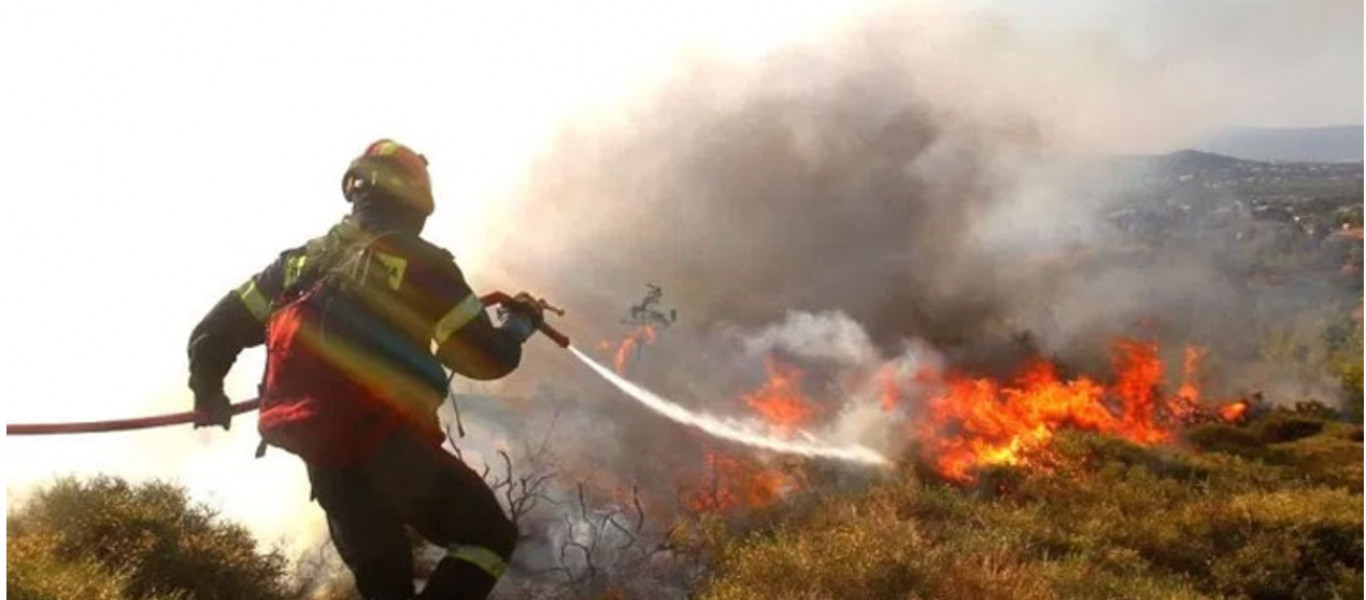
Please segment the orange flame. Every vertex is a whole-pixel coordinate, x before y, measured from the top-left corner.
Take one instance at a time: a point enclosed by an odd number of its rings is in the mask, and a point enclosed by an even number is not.
[[[624,374],[629,361],[638,348],[655,341],[656,337],[656,332],[653,326],[646,324],[627,334],[625,338],[616,344],[613,359],[614,367],[617,373]],[[609,342],[602,342],[599,347],[605,349],[611,349],[613,345]]]
[[[682,499],[684,506],[693,512],[728,512],[742,508],[764,508],[772,505],[799,486],[797,480],[778,468],[760,466],[750,461],[714,451],[707,451],[705,461],[705,475],[702,481],[686,490]]]
[[[976,471],[984,465],[1017,464],[1027,461],[1028,450],[1044,447],[1058,429],[1069,428],[1112,434],[1146,446],[1172,440],[1171,427],[1190,410],[1189,397],[1162,398],[1160,392],[1163,370],[1155,344],[1120,339],[1113,347],[1114,382],[1107,387],[1085,376],[1064,381],[1053,364],[1041,360],[1031,363],[1015,381],[1004,384],[992,380],[950,374],[944,391],[929,400],[929,416],[918,428],[924,454],[941,476],[963,483],[974,481]],[[1187,370],[1193,369],[1201,354],[1187,352]],[[1193,397],[1199,397],[1189,377]]]
[[[1183,358],[1183,380],[1173,401],[1172,409],[1174,416],[1183,419],[1188,419],[1196,415],[1199,409],[1201,397],[1200,389],[1197,382],[1201,364],[1205,356],[1205,350],[1195,347],[1186,347]]]
[[[890,411],[894,410],[901,395],[901,390],[896,380],[896,371],[890,366],[885,366],[878,370],[876,377],[878,385],[880,389],[880,406],[883,411]]]
[[[767,380],[759,390],[744,396],[745,402],[766,421],[783,431],[789,431],[809,423],[817,411],[817,406],[810,402],[801,392],[802,371],[794,366],[784,364],[769,357],[765,362],[768,376]]]
[[[757,459],[729,455],[716,450],[708,450],[705,455],[705,474],[702,480],[685,487],[683,505],[691,511],[724,513],[743,508],[756,509],[772,505],[793,491],[803,487],[800,478],[789,469],[761,464]],[[767,380],[755,391],[741,397],[766,423],[774,426],[779,432],[790,432],[811,422],[819,412],[819,407],[807,398],[801,388],[804,373],[795,366],[786,364],[768,356],[765,360]]]
[[[1219,417],[1224,421],[1230,423],[1237,423],[1242,421],[1247,415],[1249,408],[1249,403],[1245,400],[1239,400],[1220,406],[1217,410]]]

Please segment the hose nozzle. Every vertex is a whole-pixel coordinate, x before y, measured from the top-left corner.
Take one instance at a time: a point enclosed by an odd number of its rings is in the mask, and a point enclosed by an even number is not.
[[[548,324],[543,321],[538,327],[539,331],[551,339],[562,348],[569,348],[570,344],[569,338]],[[500,291],[495,291],[482,296],[481,300],[485,306],[491,306],[512,302],[512,296]],[[566,314],[564,309],[552,306],[547,300],[538,298],[535,302],[544,310],[552,312],[559,316]]]

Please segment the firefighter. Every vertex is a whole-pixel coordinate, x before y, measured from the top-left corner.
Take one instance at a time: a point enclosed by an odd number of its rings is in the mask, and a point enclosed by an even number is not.
[[[267,354],[258,427],[263,442],[298,455],[305,463],[315,499],[325,512],[332,540],[366,600],[395,600],[414,598],[413,561],[405,525],[447,550],[418,599],[486,598],[509,561],[519,533],[479,475],[440,447],[444,438],[435,413],[450,388],[445,369],[476,380],[500,379],[519,366],[522,345],[541,323],[543,309],[529,295],[521,294],[501,308],[501,323],[496,325],[448,253],[418,237],[434,207],[426,158],[391,140],[379,140],[349,166],[341,185],[351,213],[324,235],[281,253],[276,260],[220,300],[193,330],[187,351],[197,426],[230,427],[229,401],[223,390],[223,379],[242,349],[264,344]]]

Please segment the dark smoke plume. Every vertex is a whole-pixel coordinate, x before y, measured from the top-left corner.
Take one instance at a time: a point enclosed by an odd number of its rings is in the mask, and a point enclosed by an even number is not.
[[[786,311],[842,310],[855,319],[891,354],[905,337],[916,336],[949,346],[981,335],[995,326],[1016,292],[1001,288],[1001,264],[980,250],[973,221],[1002,203],[999,154],[1025,141],[965,120],[917,89],[915,77],[893,58],[869,49],[855,58],[798,53],[736,84],[730,74],[700,68],[633,115],[627,131],[571,131],[536,169],[523,228],[546,232],[552,243],[509,251],[508,271],[551,282],[569,304],[618,310],[650,280],[663,285],[695,331],[722,324],[755,327],[782,319]],[[826,61],[859,65],[854,70],[818,67]],[[610,311],[595,321],[615,320]]]

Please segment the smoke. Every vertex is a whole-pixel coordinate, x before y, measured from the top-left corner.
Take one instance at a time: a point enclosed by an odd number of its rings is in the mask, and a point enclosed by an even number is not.
[[[704,60],[670,86],[622,115],[626,127],[587,126],[567,131],[533,169],[516,224],[522,232],[497,253],[505,270],[571,309],[564,325],[580,348],[621,337],[626,328],[617,325],[649,281],[663,286],[666,305],[678,308],[679,322],[665,329],[627,368],[627,377],[679,402],[717,416],[751,416],[741,397],[764,381],[762,354],[782,354],[800,362],[808,377],[803,386],[833,417],[816,435],[883,450],[904,443],[879,405],[871,370],[899,354],[910,336],[949,346],[993,331],[1010,298],[997,286],[1002,275],[975,238],[974,220],[1001,202],[1007,159],[1030,144],[1030,128],[1017,120],[973,119],[935,97],[888,45],[870,38],[845,47],[792,50],[754,68]],[[696,434],[646,410],[549,351],[526,358],[570,400],[565,410],[583,427],[557,439],[556,450],[570,462],[561,486],[597,469],[640,487],[652,509],[649,522],[669,522],[682,486],[706,481],[708,452],[719,449],[765,465],[777,466],[778,458]],[[527,545],[517,559],[542,568],[565,565],[553,542]],[[554,539],[563,526],[532,535]],[[838,375],[852,368],[862,374],[849,381]],[[576,522],[572,512],[555,521]]]
[[[633,119],[639,127],[616,139],[597,133],[570,133],[536,174],[523,228],[551,233],[552,241],[508,253],[525,259],[507,269],[537,281],[554,281],[553,291],[589,307],[632,295],[642,280],[659,281],[696,327],[723,322],[754,327],[773,321],[788,310],[819,311],[838,308],[869,328],[875,340],[890,344],[911,330],[939,339],[982,328],[999,308],[994,265],[978,253],[970,220],[997,202],[993,140],[970,125],[919,100],[912,78],[876,53],[850,63],[859,65],[853,73],[818,66],[802,76],[800,87],[787,83],[797,73],[762,73],[736,91],[726,76],[697,73]]]
[[[1023,260],[1026,252],[1056,247],[1088,213],[1067,214],[1069,203],[1057,180],[1024,181],[1038,161],[1049,129],[1024,107],[1001,106],[983,94],[1001,64],[945,71],[936,41],[969,48],[981,40],[958,29],[906,18],[878,21],[817,47],[797,47],[775,54],[756,67],[704,59],[649,99],[623,110],[620,128],[599,124],[568,129],[533,168],[516,220],[519,230],[538,234],[511,238],[502,251],[504,269],[578,311],[574,326],[616,322],[646,281],[661,283],[683,319],[634,376],[672,381],[693,394],[732,392],[745,375],[724,341],[738,331],[761,331],[747,346],[803,354],[827,352],[847,362],[869,362],[874,355],[894,356],[908,338],[922,339],[962,360],[1009,365],[1018,320],[1061,295],[1055,284]],[[768,328],[792,311],[816,315],[838,310],[849,319],[840,331],[811,331],[818,338],[780,337]],[[848,333],[856,323],[872,345]],[[588,334],[611,338],[611,329]]]
[[[745,340],[747,351],[752,354],[763,354],[780,350],[804,358],[831,360],[847,366],[863,365],[875,359],[877,351],[867,334],[860,326],[843,313],[831,312],[816,314],[797,312],[788,312],[785,322],[769,326]]]
[[[38,126],[23,147],[32,156],[64,155],[65,161],[29,161],[17,183],[77,182],[61,171],[79,163],[88,182],[120,180],[130,142],[149,151],[198,137],[214,143],[186,146],[163,189],[199,189],[202,208],[214,205],[198,167],[243,160],[268,135],[318,144],[295,154],[327,174],[361,135],[412,137],[439,165],[462,164],[446,181],[474,181],[467,198],[492,185],[468,172],[515,169],[480,157],[513,155],[550,117],[544,97],[601,98],[574,87],[583,81],[623,81],[643,72],[666,83],[567,128],[530,169],[518,199],[487,213],[453,202],[437,214],[492,227],[503,216],[514,234],[487,250],[500,274],[472,268],[478,278],[543,294],[571,311],[560,323],[582,348],[623,335],[622,317],[648,281],[660,284],[681,319],[628,366],[629,378],[682,403],[720,415],[748,415],[742,396],[764,380],[761,354],[782,354],[806,369],[805,390],[829,408],[826,434],[894,454],[900,438],[880,404],[876,370],[891,365],[900,380],[936,364],[1003,372],[1024,352],[1040,349],[1084,370],[1094,366],[1109,335],[1143,321],[1142,333],[1173,343],[1219,344],[1209,364],[1228,384],[1317,380],[1314,372],[1291,380],[1257,362],[1259,331],[1270,313],[1295,330],[1322,297],[1314,292],[1272,303],[1231,281],[1207,249],[1124,254],[1100,219],[1130,178],[1052,160],[1052,150],[1162,149],[1210,124],[1299,124],[1360,118],[1361,3],[1313,0],[1283,2],[1019,0],[1012,16],[926,3],[884,10],[829,36],[739,62],[708,54],[686,55],[684,69],[665,74],[657,31],[718,26],[750,39],[794,15],[796,7],[748,7],[743,21],[727,18],[735,3],[688,3],[676,12],[572,9],[512,18],[492,28],[486,15],[440,12],[402,16],[416,46],[400,64],[353,41],[375,28],[372,11],[320,28],[315,14],[270,14],[274,35],[244,56],[185,32],[117,27],[93,63],[72,55],[37,69],[31,83],[79,82],[77,89],[28,95],[32,110],[12,111]],[[681,480],[696,479],[711,442],[633,404],[558,349],[534,339],[522,368],[499,395],[461,403],[470,437],[460,440],[472,465],[499,467],[502,447],[522,466],[543,440],[557,454],[554,517],[571,517],[577,480],[642,490],[650,525],[665,523]],[[220,455],[207,452],[226,434],[201,430],[190,453],[180,433],[146,432],[135,445],[119,439],[25,441],[21,483],[63,468],[177,477],[273,539],[282,531],[311,539],[323,524],[295,458],[274,451],[252,465],[251,484],[278,492],[244,496],[243,462],[259,440],[239,424]],[[181,329],[205,301],[161,287],[153,304],[134,294],[111,294],[109,310],[142,316],[146,360],[98,360],[82,367],[101,392],[72,397],[89,418],[142,413],[106,400],[147,395],[139,381],[161,377],[149,364],[180,365]],[[269,259],[277,242],[203,238],[227,227],[138,228],[70,235],[138,256],[164,255],[168,239],[226,251],[195,254],[174,287],[216,295],[226,268],[253,251]],[[124,269],[81,266],[79,279],[49,267],[26,275],[45,291],[22,315],[85,302],[89,288],[123,289]],[[366,92],[321,99],[315,92],[370,77],[405,82],[404,110],[379,110]],[[167,68],[161,46],[202,66],[214,85],[158,89]],[[48,397],[52,381],[67,380],[65,360],[28,363],[15,396]],[[33,42],[55,56],[87,33],[54,10]],[[63,356],[69,349],[44,326],[10,331],[29,356]],[[307,198],[312,188],[266,168],[253,196]],[[250,211],[224,195],[224,214],[305,213],[320,204],[293,201]],[[255,390],[255,371],[238,364],[228,392],[244,398]],[[296,238],[312,227],[304,219],[256,220]],[[559,543],[520,554],[543,567],[559,565]],[[333,32],[292,56],[304,19],[312,30]],[[77,227],[65,208],[25,219]],[[179,411],[187,400],[178,374],[175,393],[157,394]],[[105,198],[108,190],[67,187],[67,198]],[[1097,12],[1106,14],[1080,26],[1052,23]],[[326,110],[280,111],[279,99]],[[488,44],[483,52],[445,43],[451,39]],[[95,214],[126,202],[83,204]],[[456,244],[481,245],[484,236],[472,235]],[[30,202],[27,210],[68,205]]]
[[[1013,372],[1025,355],[1043,353],[1073,369],[1102,375],[1109,368],[1107,346],[1117,334],[1156,338],[1169,353],[1189,344],[1210,346],[1225,389],[1234,390],[1260,334],[1248,324],[1274,315],[1219,261],[1219,240],[1164,248],[1134,247],[1106,219],[1146,174],[1075,152],[1127,141],[1132,148],[1158,145],[1212,113],[1209,96],[1183,94],[1189,71],[1166,79],[1103,39],[1061,44],[1033,41],[1000,21],[908,9],[887,13],[815,45],[791,47],[746,64],[701,55],[669,83],[612,116],[568,127],[533,166],[511,220],[517,229],[496,252],[499,269],[571,310],[563,325],[581,349],[625,334],[621,320],[649,282],[660,285],[680,318],[628,365],[627,377],[673,400],[716,415],[745,415],[742,396],[763,381],[763,354],[801,363],[804,390],[828,409],[822,436],[895,454],[907,440],[901,428],[912,415],[887,412],[879,377],[908,381],[923,369],[955,368],[1001,375]],[[642,409],[545,344],[527,358],[539,381],[553,381],[564,435],[555,440],[570,479],[604,471],[643,490],[651,506],[667,506],[715,443]],[[553,555],[541,553],[527,561],[563,566]],[[896,392],[912,398],[925,392],[910,384]]]
[[[1128,140],[1140,148],[1173,137],[1220,106],[1207,97],[1190,98],[1187,74],[1165,75],[1127,41],[1075,36],[1065,43],[1032,36],[998,18],[921,7],[890,10],[815,45],[790,47],[752,65],[701,56],[671,82],[614,116],[567,129],[533,167],[514,221],[525,234],[506,240],[500,267],[578,311],[572,325],[603,338],[614,334],[593,324],[616,322],[647,281],[662,284],[683,318],[670,343],[650,351],[656,358],[636,376],[735,382],[733,356],[716,345],[722,331],[765,329],[793,310],[815,314],[838,310],[865,330],[880,355],[895,355],[907,338],[924,340],[963,366],[997,373],[1014,365],[1022,352],[1040,350],[1086,367],[1099,363],[1096,348],[1118,332],[1162,337],[1172,344],[1214,344],[1231,353],[1247,353],[1252,340],[1245,323],[1265,316],[1218,260],[1219,241],[1147,252],[1128,247],[1104,218],[1143,176],[1142,170],[1113,167],[1070,151]],[[778,339],[762,332],[749,348],[828,348],[809,339]],[[852,361],[849,339],[828,349]],[[695,380],[676,383],[701,393]]]

